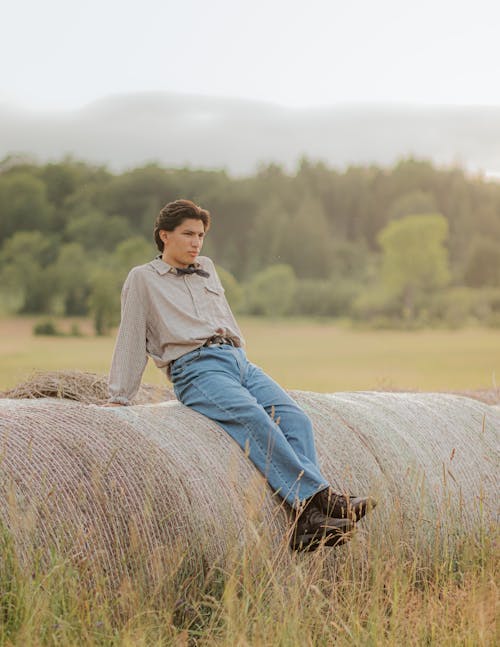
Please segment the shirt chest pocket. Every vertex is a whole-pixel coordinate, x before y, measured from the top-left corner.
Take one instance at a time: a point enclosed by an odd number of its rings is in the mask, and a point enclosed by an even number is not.
[[[224,290],[222,287],[209,285],[204,285],[204,298],[206,307],[207,315],[211,315],[213,318],[217,319],[225,315],[226,311],[225,306]]]
[[[224,292],[223,288],[221,288],[205,285],[205,291],[210,295],[222,296],[223,292]]]

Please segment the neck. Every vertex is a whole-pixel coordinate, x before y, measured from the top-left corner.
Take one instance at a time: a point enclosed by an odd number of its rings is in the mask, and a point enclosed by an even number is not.
[[[162,255],[162,261],[175,268],[187,269],[186,268],[190,266],[188,265],[190,264],[183,264],[176,261],[168,257],[168,256],[164,251]]]

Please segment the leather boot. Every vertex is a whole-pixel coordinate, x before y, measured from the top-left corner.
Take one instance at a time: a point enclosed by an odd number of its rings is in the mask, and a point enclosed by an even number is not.
[[[371,497],[356,497],[347,495],[339,494],[334,491],[329,487],[315,494],[312,498],[317,506],[325,515],[336,518],[343,519],[347,518],[352,519],[357,522],[377,505],[377,501]]]
[[[297,518],[291,542],[291,549],[299,551],[314,551],[321,545],[333,547],[341,544],[349,540],[355,527],[355,522],[351,519],[338,519],[330,517],[324,514],[311,499],[306,504],[306,506]]]

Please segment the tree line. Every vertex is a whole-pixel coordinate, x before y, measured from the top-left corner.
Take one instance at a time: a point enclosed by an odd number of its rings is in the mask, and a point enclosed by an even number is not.
[[[340,170],[302,158],[293,174],[274,164],[262,166],[250,177],[233,177],[224,171],[168,168],[150,164],[120,173],[70,158],[45,164],[10,156],[0,163],[0,298],[3,312],[93,315],[96,331],[103,334],[119,319],[119,289],[131,266],[148,261],[157,253],[152,240],[152,223],[163,204],[184,196],[211,210],[212,226],[203,251],[216,261],[231,304],[239,312],[270,316],[299,315],[340,317],[380,326],[461,325],[470,321],[500,326],[500,184],[467,174],[460,167],[440,168],[425,160],[403,159],[392,167],[358,166]]]

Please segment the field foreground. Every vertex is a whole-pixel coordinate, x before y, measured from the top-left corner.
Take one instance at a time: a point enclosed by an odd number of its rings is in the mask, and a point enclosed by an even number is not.
[[[172,568],[155,591],[149,593],[139,578],[123,579],[112,595],[104,582],[91,580],[84,564],[52,556],[51,562],[26,569],[17,560],[7,533],[0,537],[0,645],[26,647],[79,645],[107,647],[198,646],[243,647],[302,646],[346,647],[377,646],[494,647],[497,643],[498,570],[499,558],[493,529],[481,528],[475,536],[464,537],[456,551],[423,550],[408,538],[404,528],[390,528],[393,544],[390,550],[370,541],[353,539],[347,547],[320,550],[309,555],[296,555],[284,570],[280,565],[282,552],[288,550],[286,544],[273,553],[266,544],[265,529],[254,523],[254,541],[223,568],[214,566],[196,571],[186,569],[182,555],[172,555]]]
[[[499,564],[498,529],[487,519],[472,532],[462,534],[458,526],[451,542],[422,545],[403,524],[392,524],[386,529],[391,541],[374,541],[364,526],[348,545],[335,550],[323,549],[309,555],[295,555],[284,569],[280,558],[289,550],[285,540],[278,551],[267,543],[265,528],[260,525],[258,511],[249,511],[251,541],[224,566],[204,564],[194,571],[187,568],[184,554],[172,554],[172,566],[162,582],[153,592],[138,579],[123,579],[112,593],[104,580],[91,579],[86,564],[54,553],[49,560],[36,560],[28,567],[19,561],[10,535],[0,529],[0,645],[30,647],[65,645],[113,646],[214,645],[228,647],[294,646],[328,647],[424,645],[486,647],[497,645],[498,571]],[[263,366],[287,387],[323,391],[366,389],[459,390],[495,386],[494,375],[499,366],[500,333],[493,331],[429,331],[417,333],[361,332],[333,328],[324,324],[242,321],[252,359]],[[34,369],[77,368],[107,373],[113,345],[112,338],[31,338],[32,320],[0,320],[1,387],[13,386]],[[144,381],[162,383],[162,375],[150,366]],[[424,519],[425,523],[438,527],[439,519]],[[466,495],[463,505],[471,504]]]

